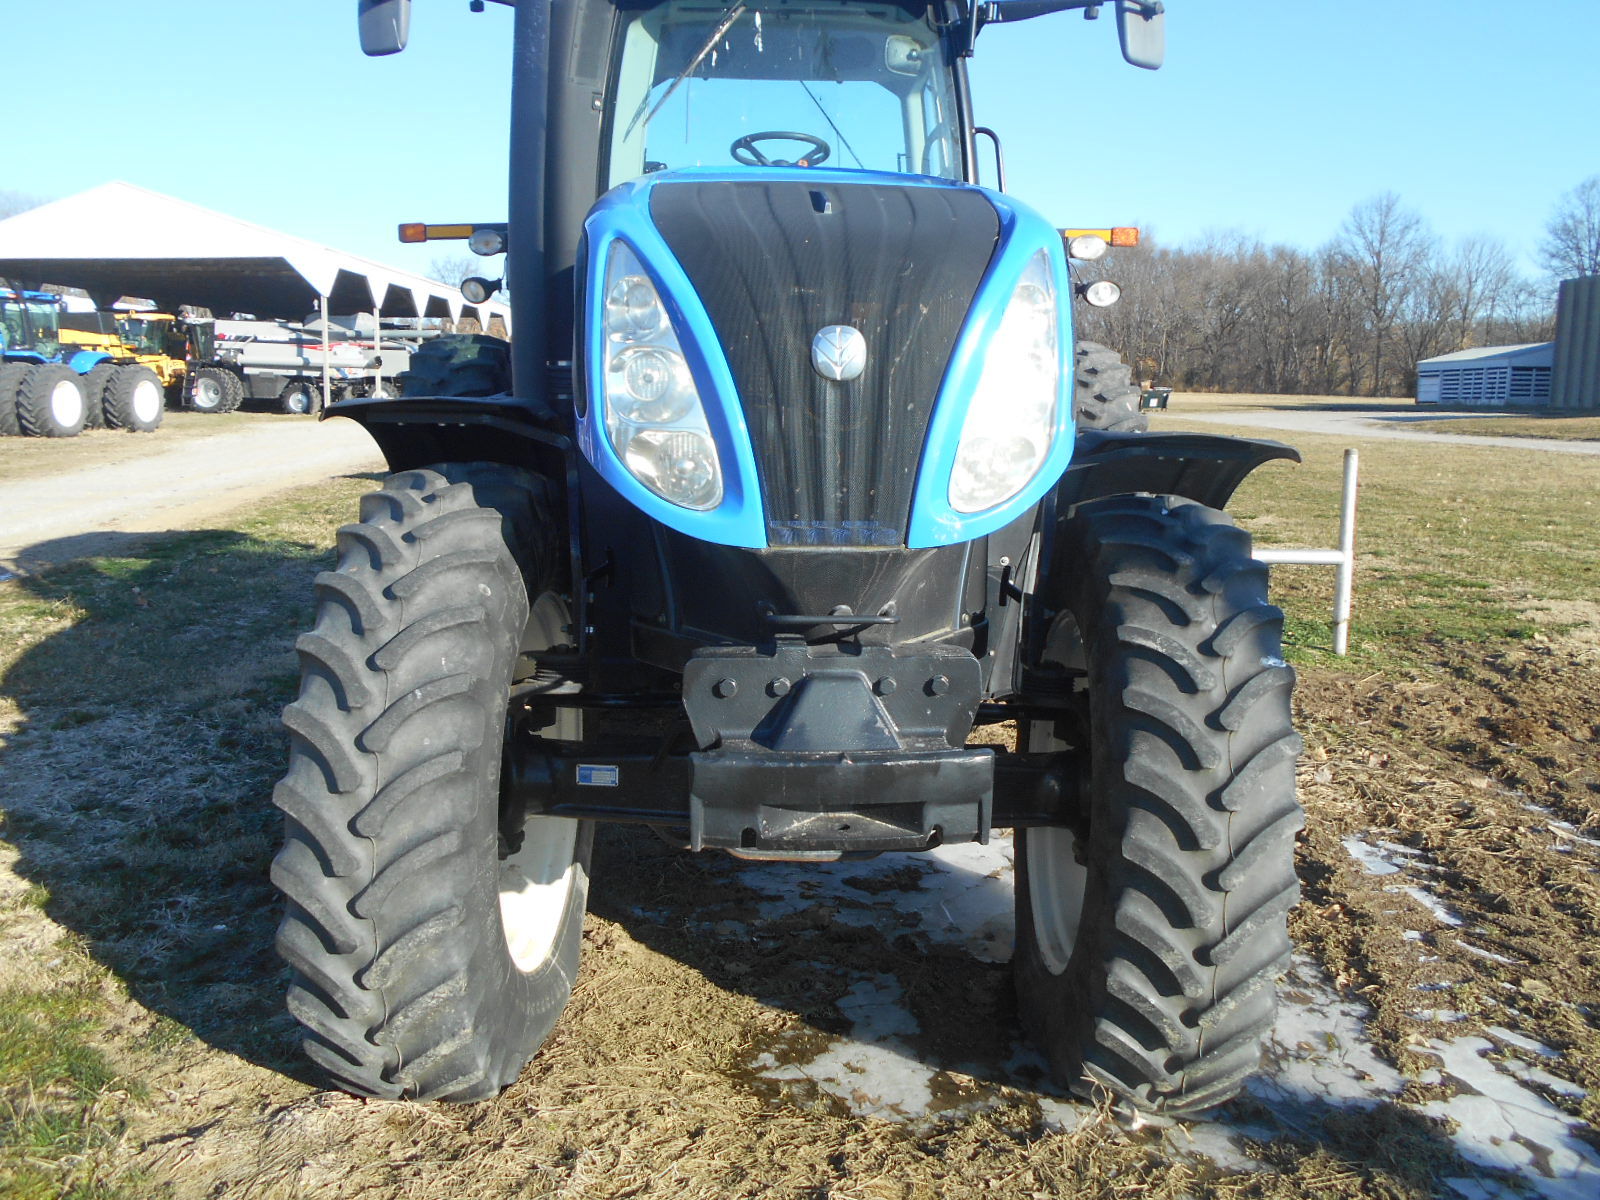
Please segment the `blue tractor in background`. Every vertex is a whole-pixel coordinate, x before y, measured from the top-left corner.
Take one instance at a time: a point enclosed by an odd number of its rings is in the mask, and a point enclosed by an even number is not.
[[[1153,0],[515,0],[510,221],[467,229],[476,253],[505,256],[517,338],[440,337],[417,352],[398,400],[348,400],[330,409],[367,427],[395,472],[339,533],[337,566],[316,577],[317,621],[299,641],[302,688],[285,713],[291,763],[274,794],[287,826],[271,875],[287,901],[278,939],[306,1052],[341,1086],[368,1096],[474,1101],[508,1086],[550,1032],[574,984],[596,823],[643,824],[685,850],[804,863],[989,840],[994,829],[1016,830],[1016,987],[1021,1018],[1063,1085],[1151,1114],[1190,1116],[1233,1095],[1258,1062],[1290,944],[1298,741],[1266,569],[1222,507],[1250,470],[1295,452],[1276,443],[1146,431],[1127,369],[1099,347],[1073,345],[1073,302],[1093,299],[1052,222],[998,188],[978,186],[978,135],[965,64],[987,25],[1111,6],[1127,61],[1159,66],[1164,5]],[[358,0],[364,49],[391,54],[406,42],[409,0]],[[974,726],[1011,724],[1014,743],[969,745]],[[475,277],[462,290],[485,297],[504,283]]]
[[[85,426],[90,417],[83,379],[104,356],[82,350],[65,356],[58,336],[62,298],[52,293],[4,289],[0,291],[0,404],[0,434],[63,437],[76,436]]]
[[[121,342],[113,337],[102,338],[104,347],[82,347],[64,343],[61,334],[62,297],[54,293],[0,289],[0,435],[75,437],[85,428],[110,427],[149,432],[160,425],[165,407],[159,380],[147,366],[120,361]]]

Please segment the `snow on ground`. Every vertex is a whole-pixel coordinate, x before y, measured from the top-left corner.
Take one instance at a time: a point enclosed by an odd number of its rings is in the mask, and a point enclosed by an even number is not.
[[[1281,1005],[1262,1071],[1247,1088],[1278,1125],[1271,1129],[1218,1119],[1160,1131],[1174,1155],[1201,1155],[1227,1168],[1246,1170],[1258,1167],[1241,1142],[1300,1131],[1333,1109],[1397,1103],[1408,1080],[1377,1055],[1366,1033],[1367,1010],[1360,1002],[1340,996],[1315,962],[1297,956],[1281,991]],[[1454,1098],[1407,1106],[1409,1110],[1454,1121],[1453,1146],[1466,1163],[1515,1172],[1535,1194],[1548,1200],[1591,1200],[1600,1193],[1600,1157],[1577,1134],[1582,1125],[1546,1101],[1535,1089],[1539,1085],[1569,1096],[1580,1090],[1527,1059],[1549,1062],[1555,1052],[1509,1030],[1491,1029],[1495,1042],[1476,1036],[1431,1041],[1418,1049],[1436,1056],[1439,1064],[1419,1082],[1453,1084]],[[835,921],[868,925],[893,912],[897,926],[914,926],[933,943],[963,946],[981,962],[1008,961],[1013,937],[1011,840],[997,836],[990,845],[949,846],[920,857],[888,855],[871,861],[819,865],[802,897],[793,887],[793,866],[750,864],[740,879],[767,897],[759,907],[762,919],[777,919],[822,903],[836,908]],[[939,1069],[920,1062],[909,1041],[919,1030],[897,979],[888,973],[857,970],[839,1007],[852,1031],[803,1061],[786,1061],[769,1049],[751,1067],[771,1081],[808,1081],[863,1116],[912,1121],[952,1116],[999,1101],[998,1092],[966,1091],[957,1107],[939,1099]],[[1409,847],[1352,837],[1346,844],[1353,857],[1374,876],[1413,873],[1393,888],[1415,898],[1442,924],[1459,925],[1461,919],[1410,879],[1428,869]],[[1020,1040],[1007,1063],[974,1069],[992,1085],[1036,1094],[1043,1064]],[[1074,1129],[1092,1110],[1059,1093],[1037,1095],[1043,1121]],[[1442,1181],[1464,1200],[1510,1200],[1516,1193],[1491,1176]],[[912,886],[890,886],[869,895],[843,881],[903,874],[908,863],[916,863],[921,876]],[[1524,1059],[1501,1053],[1508,1046],[1521,1051]]]

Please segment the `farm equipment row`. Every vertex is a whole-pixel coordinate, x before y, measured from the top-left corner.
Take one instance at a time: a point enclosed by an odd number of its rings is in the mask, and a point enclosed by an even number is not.
[[[158,427],[169,404],[204,413],[231,413],[247,401],[264,401],[286,414],[317,413],[328,398],[393,396],[398,389],[394,378],[409,365],[410,347],[390,336],[369,347],[354,340],[355,331],[331,326],[326,333],[288,322],[234,321],[147,311],[65,313],[62,298],[51,292],[0,290],[0,341],[5,361],[0,367],[0,434],[71,438],[87,428],[116,428],[145,433]]]

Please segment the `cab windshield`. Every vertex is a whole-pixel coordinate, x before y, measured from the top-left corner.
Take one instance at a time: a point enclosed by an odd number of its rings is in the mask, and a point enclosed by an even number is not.
[[[946,47],[924,8],[915,15],[899,5],[842,0],[755,0],[741,4],[669,0],[655,7],[623,13],[609,143],[609,187],[652,171],[689,166],[782,165],[839,167],[962,178],[956,104]]]
[[[0,296],[0,339],[6,350],[35,352],[46,358],[54,358],[59,352],[59,308],[51,302]]]
[[[160,321],[137,317],[119,318],[120,333],[124,342],[136,347],[138,354],[157,355],[165,353],[166,337],[171,322]]]

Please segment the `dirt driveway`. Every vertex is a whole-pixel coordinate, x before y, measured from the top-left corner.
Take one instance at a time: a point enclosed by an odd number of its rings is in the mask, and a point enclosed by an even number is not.
[[[1405,426],[1417,422],[1435,422],[1452,417],[1482,419],[1493,412],[1446,413],[1430,410],[1415,412],[1332,411],[1321,409],[1284,409],[1273,411],[1192,411],[1173,409],[1171,417],[1208,424],[1282,431],[1299,434],[1326,434],[1358,439],[1369,438],[1491,447],[1516,450],[1544,450],[1563,454],[1600,455],[1600,442],[1452,433],[1409,429]]]
[[[37,564],[91,554],[111,536],[126,546],[128,534],[157,533],[188,528],[216,514],[239,508],[285,490],[341,474],[382,469],[383,463],[369,435],[349,420],[315,421],[299,418],[241,423],[221,416],[215,433],[164,445],[160,433],[150,436],[146,455],[53,473],[0,481],[0,576]],[[108,430],[88,438],[125,438],[129,435]]]

